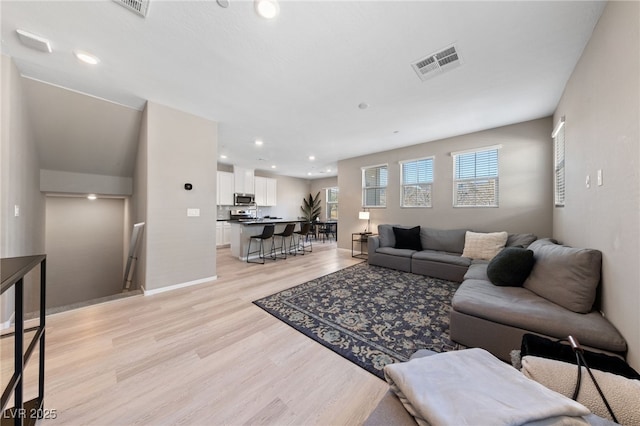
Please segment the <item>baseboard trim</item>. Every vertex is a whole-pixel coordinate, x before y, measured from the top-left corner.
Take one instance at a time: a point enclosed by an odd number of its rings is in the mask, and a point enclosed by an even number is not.
[[[215,276],[209,277],[182,283],[177,284],[156,289],[148,290],[146,288],[142,288],[144,296],[148,296],[165,292],[170,291],[176,290],[182,288],[205,283],[217,280],[217,275]]]

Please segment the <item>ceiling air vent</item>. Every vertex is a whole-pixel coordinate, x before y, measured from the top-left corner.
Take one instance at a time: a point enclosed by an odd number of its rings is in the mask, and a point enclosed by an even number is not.
[[[149,4],[149,0],[112,0],[130,10],[143,17],[147,16]]]
[[[418,75],[421,80],[424,81],[443,72],[457,67],[461,65],[460,58],[456,49],[455,44],[442,50],[427,56],[411,64],[412,67]]]

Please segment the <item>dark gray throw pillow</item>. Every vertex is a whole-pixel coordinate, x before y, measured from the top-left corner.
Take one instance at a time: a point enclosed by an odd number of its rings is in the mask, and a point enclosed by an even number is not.
[[[406,229],[405,228],[393,227],[393,230],[395,238],[395,244],[394,248],[401,249],[408,249],[412,250],[421,251],[422,247],[420,237],[420,225],[415,227]]]
[[[499,252],[489,263],[487,267],[487,276],[494,285],[501,286],[522,286],[532,270],[535,261],[533,251],[519,247],[506,247]]]

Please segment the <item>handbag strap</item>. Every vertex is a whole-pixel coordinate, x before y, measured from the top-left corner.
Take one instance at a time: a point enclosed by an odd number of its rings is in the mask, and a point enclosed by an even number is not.
[[[584,352],[577,339],[572,336],[568,336],[568,340],[572,348],[576,355],[577,366],[578,370],[577,375],[577,382],[572,399],[577,400],[581,385],[582,366],[583,364],[592,380],[599,394],[614,422],[618,423],[618,421],[594,376],[586,362],[584,356]]]

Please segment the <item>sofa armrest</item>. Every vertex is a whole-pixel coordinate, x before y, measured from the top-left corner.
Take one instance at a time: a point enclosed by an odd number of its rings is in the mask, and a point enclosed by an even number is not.
[[[368,253],[375,253],[375,252],[380,246],[380,240],[379,236],[375,235],[377,236],[369,236],[368,239],[367,247],[368,249]]]

